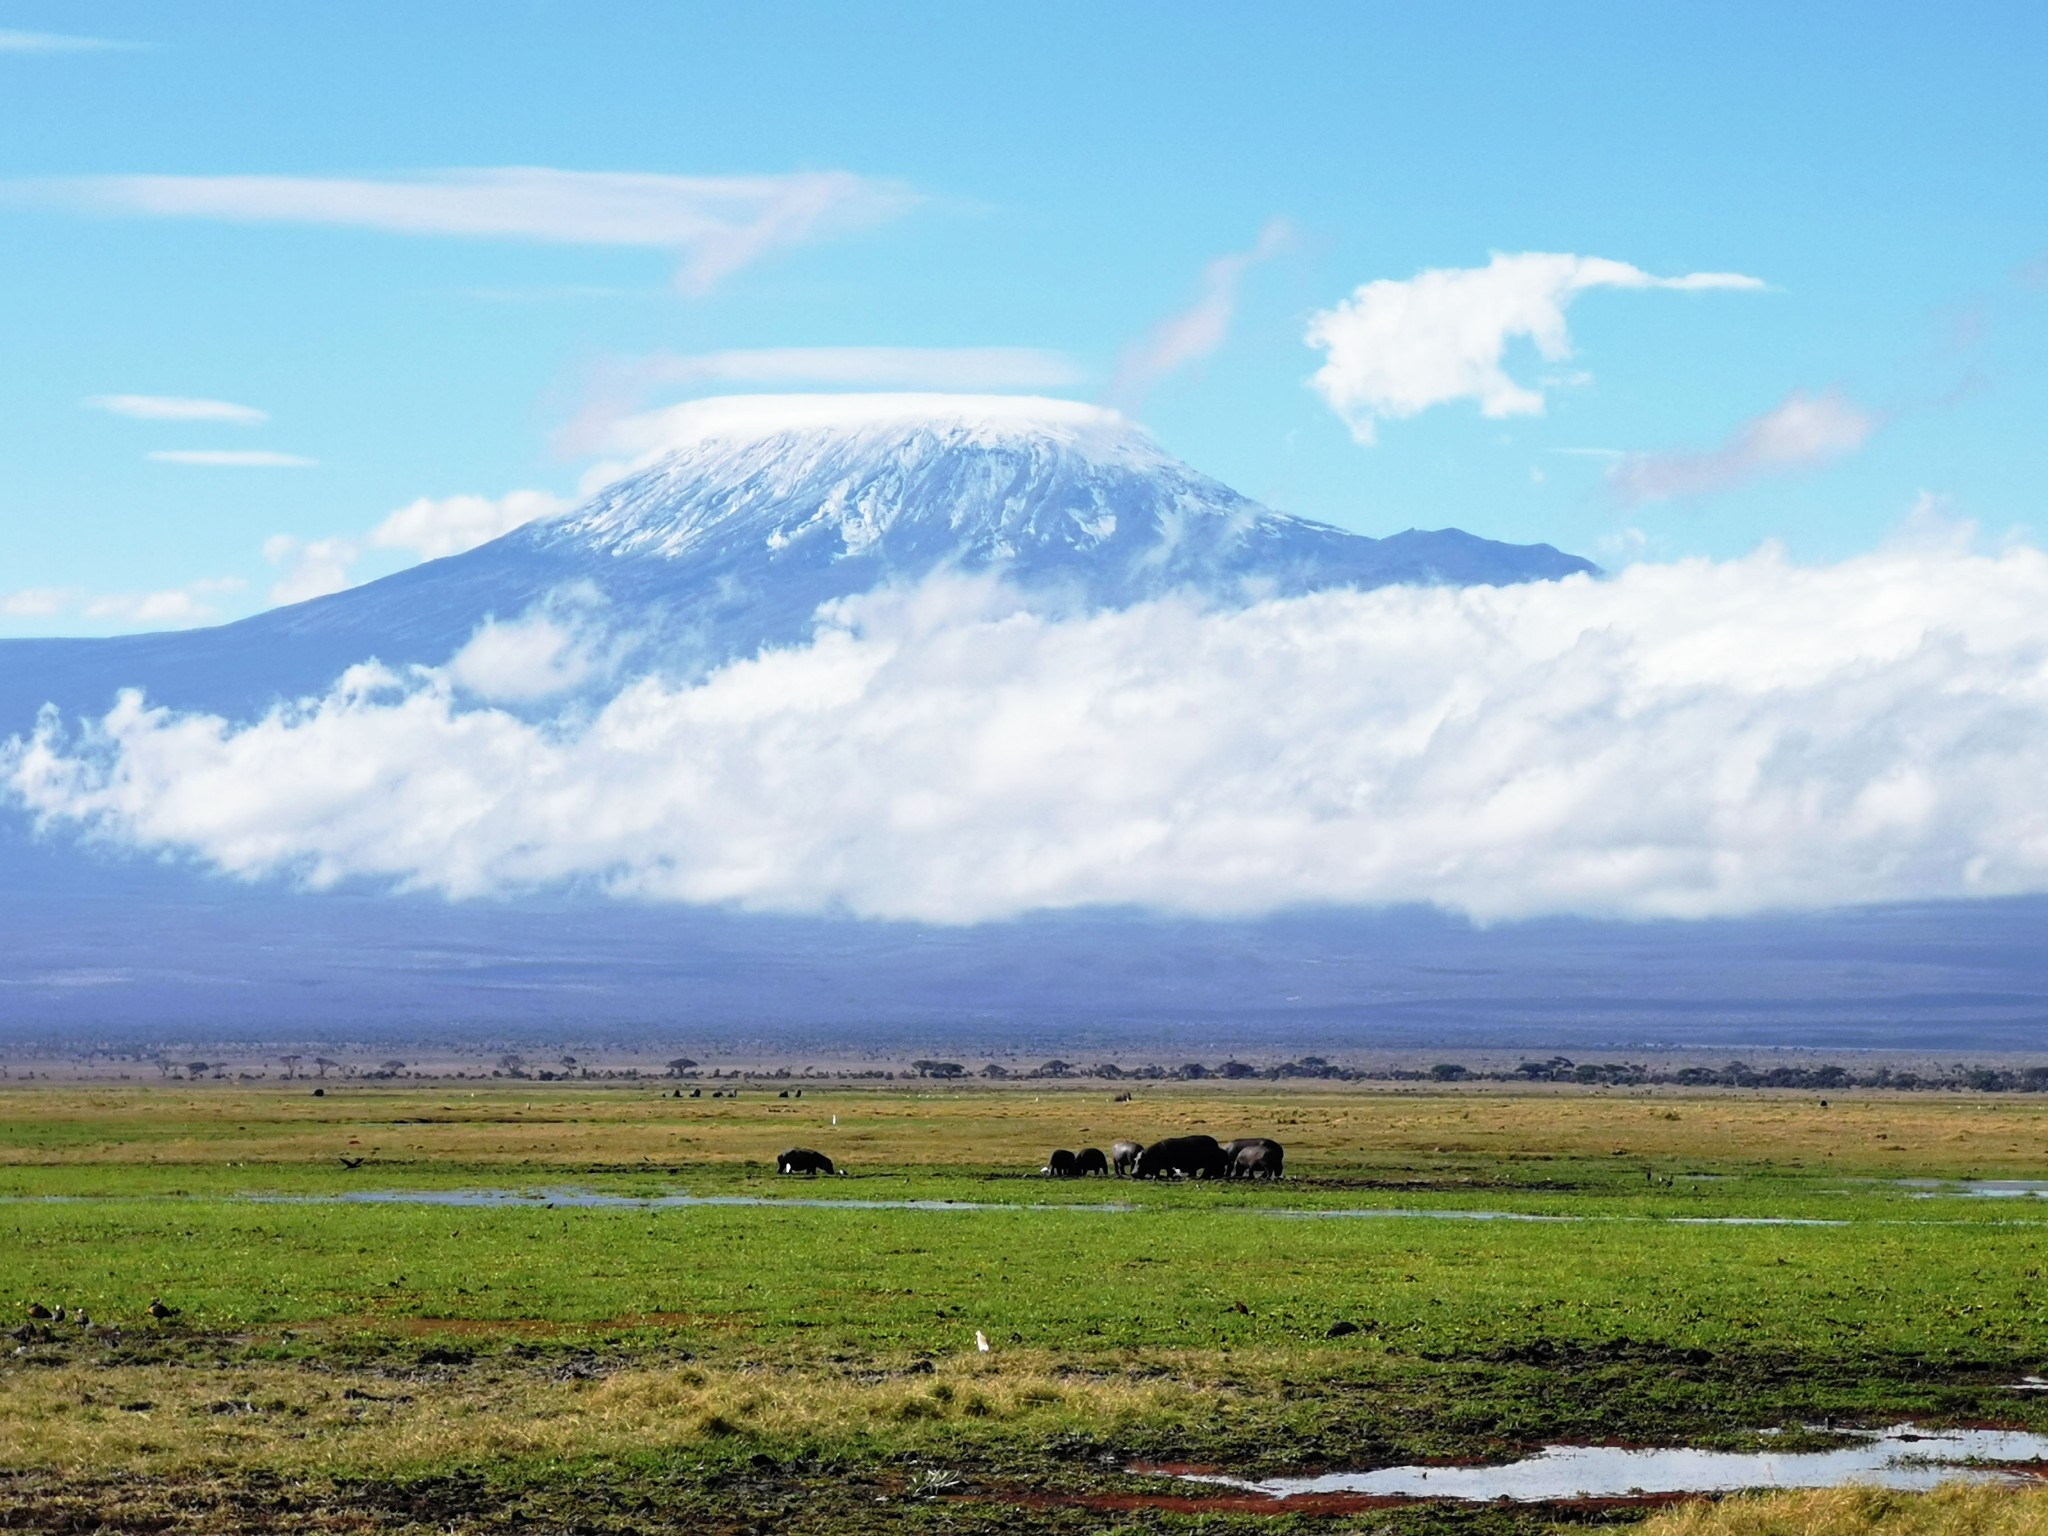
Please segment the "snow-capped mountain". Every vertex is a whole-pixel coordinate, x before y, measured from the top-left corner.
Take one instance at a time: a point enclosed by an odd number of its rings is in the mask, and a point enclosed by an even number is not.
[[[631,635],[639,664],[689,671],[805,636],[821,603],[944,570],[996,574],[1037,600],[1113,608],[1184,589],[1223,604],[1322,589],[1412,583],[1501,584],[1562,577],[1594,567],[1547,545],[1508,546],[1447,529],[1374,539],[1270,510],[1175,460],[1113,411],[1036,397],[885,396],[738,397],[680,406],[662,421],[666,450],[566,514],[532,523],[482,547],[346,591],[207,630],[105,639],[0,642],[0,730],[20,730],[46,700],[72,712],[104,709],[118,688],[142,686],[155,702],[240,715],[327,687],[348,666],[373,658],[390,665],[444,663],[491,617],[509,621],[543,604],[567,605],[616,634]]]

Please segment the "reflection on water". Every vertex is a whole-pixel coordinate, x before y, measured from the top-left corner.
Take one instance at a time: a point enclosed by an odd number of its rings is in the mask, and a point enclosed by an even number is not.
[[[1864,1484],[1904,1490],[1928,1489],[1949,1481],[2022,1481],[2026,1475],[1987,1464],[2048,1462],[2048,1436],[2024,1432],[1974,1429],[1924,1432],[1902,1425],[1870,1434],[1860,1443],[1825,1451],[1737,1453],[1678,1448],[1644,1450],[1593,1446],[1549,1446],[1532,1458],[1500,1466],[1398,1466],[1374,1471],[1248,1481],[1207,1474],[1183,1474],[1184,1480],[1219,1484],[1282,1499],[1313,1494],[1354,1494],[1427,1499],[1540,1501],[1823,1487]]]
[[[1120,1203],[1010,1204],[927,1199],[843,1199],[741,1195],[701,1196],[679,1193],[650,1196],[615,1195],[575,1188],[514,1190],[475,1189],[354,1191],[316,1195],[255,1195],[246,1198],[264,1203],[303,1204],[387,1204],[521,1209],[598,1208],[645,1210],[710,1207],[787,1207],[821,1209],[961,1211],[1054,1210],[1112,1212],[1133,1210],[1132,1206]]]
[[[1900,1185],[1917,1190],[1919,1199],[1945,1196],[1974,1198],[2048,1198],[2048,1181],[2012,1180],[1976,1180],[1948,1181],[1928,1179],[1907,1179],[1898,1181]]]

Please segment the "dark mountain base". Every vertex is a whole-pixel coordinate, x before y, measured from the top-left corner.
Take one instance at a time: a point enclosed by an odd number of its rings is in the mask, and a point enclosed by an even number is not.
[[[1793,1047],[1951,1053],[2048,1050],[2048,898],[1868,909],[1750,921],[1630,924],[1555,919],[1483,930],[1429,910],[1295,912],[1257,921],[1203,922],[1097,910],[963,929],[624,905],[596,898],[461,904],[378,893],[309,895],[140,863],[87,865],[73,849],[0,846],[0,1049],[79,1049],[146,1042],[564,1043],[786,1054],[1040,1052],[1168,1062],[1437,1048],[1537,1050]]]

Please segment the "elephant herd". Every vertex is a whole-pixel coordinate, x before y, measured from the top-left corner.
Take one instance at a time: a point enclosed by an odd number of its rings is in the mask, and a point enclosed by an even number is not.
[[[1148,1145],[1122,1140],[1114,1142],[1108,1154],[1092,1146],[1077,1153],[1063,1149],[1054,1151],[1040,1173],[1058,1178],[1094,1175],[1141,1178],[1279,1178],[1283,1173],[1284,1149],[1279,1142],[1264,1137],[1242,1138],[1223,1143],[1203,1134],[1172,1137]],[[778,1155],[778,1174],[834,1175],[840,1172],[828,1156],[810,1148],[792,1148]]]
[[[1066,1150],[1054,1150],[1041,1173],[1053,1177],[1078,1177],[1095,1174],[1149,1178],[1279,1178],[1283,1173],[1284,1149],[1279,1142],[1264,1137],[1242,1138],[1223,1143],[1205,1135],[1182,1135],[1146,1145],[1130,1141],[1114,1141],[1108,1157],[1098,1148],[1086,1148],[1077,1154]]]

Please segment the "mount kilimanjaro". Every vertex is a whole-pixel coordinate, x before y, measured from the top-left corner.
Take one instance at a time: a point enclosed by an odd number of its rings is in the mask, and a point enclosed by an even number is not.
[[[998,575],[1034,603],[1118,608],[1180,590],[1223,605],[1331,588],[1402,584],[1493,585],[1560,578],[1596,567],[1546,545],[1514,546],[1448,530],[1371,538],[1268,509],[1174,459],[1115,413],[1076,403],[1023,397],[821,396],[732,398],[699,402],[669,414],[671,450],[565,514],[540,520],[477,548],[347,590],[209,629],[110,638],[0,641],[0,734],[24,730],[46,702],[74,715],[103,713],[121,688],[142,688],[152,703],[246,718],[277,702],[322,692],[349,666],[373,659],[394,667],[447,662],[484,624],[556,605],[631,640],[630,666],[692,674],[767,646],[804,640],[821,603],[944,571]]]

